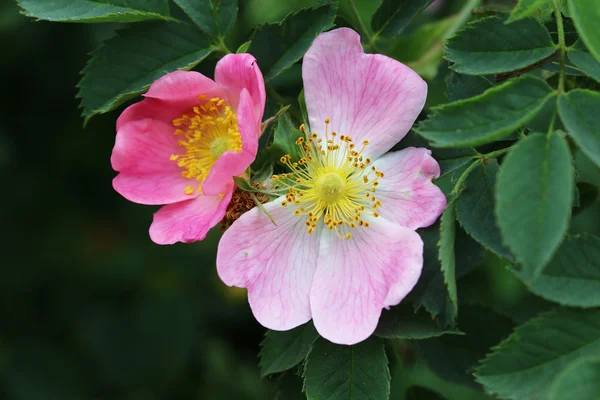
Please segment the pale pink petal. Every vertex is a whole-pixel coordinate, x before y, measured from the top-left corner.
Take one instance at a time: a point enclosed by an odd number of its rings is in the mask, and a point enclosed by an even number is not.
[[[237,117],[238,127],[242,141],[242,149],[240,152],[228,151],[222,154],[214,164],[209,174],[202,185],[203,194],[214,195],[222,193],[225,184],[230,181],[233,176],[241,176],[254,160],[256,156],[258,147],[258,138],[260,135],[260,129],[259,125],[254,118],[252,102],[247,90],[243,89],[240,98],[240,104],[237,113]]]
[[[163,245],[179,242],[187,243],[201,240],[205,238],[209,230],[220,222],[223,218],[235,187],[231,181],[228,189],[223,196],[199,196],[193,199],[177,203],[164,206],[154,214],[154,218],[150,229],[150,236],[153,242]]]
[[[223,57],[217,64],[215,71],[215,80],[224,90],[227,94],[228,101],[234,110],[237,110],[240,99],[240,94],[244,88],[249,92],[254,108],[254,112],[255,120],[260,124],[263,116],[266,98],[263,75],[253,56],[249,54],[230,54]]]
[[[351,29],[341,28],[319,35],[315,40],[303,59],[303,75],[305,95],[311,131],[324,134],[326,117],[331,119],[330,131],[349,136],[358,144],[365,140],[370,142],[363,154],[376,158],[387,151],[407,134],[423,107],[426,99],[427,85],[414,71],[397,61],[382,55],[374,54],[365,54],[361,45],[359,35]]]
[[[140,204],[168,204],[192,198],[196,195],[185,195],[185,189],[192,181],[181,176],[181,168],[177,166],[176,162],[170,160],[171,155],[180,153],[181,149],[177,144],[177,140],[172,126],[164,122],[148,118],[144,119],[131,121],[121,126],[116,135],[116,139],[111,158],[111,163],[114,170],[120,172],[113,181],[113,186],[115,190],[129,200]]]
[[[340,237],[325,228],[321,237],[317,269],[314,276],[310,294],[311,310],[314,324],[319,334],[329,341],[340,344],[355,344],[369,337],[376,328],[382,308],[396,305],[412,290],[420,275],[423,262],[423,243],[416,232],[380,218],[368,219],[369,228],[357,228],[352,231],[353,237],[349,240]]]
[[[218,273],[222,281],[229,286],[248,288],[249,302],[255,318],[265,327],[276,330],[289,330],[310,320],[309,293],[316,265],[320,230],[308,235],[305,224],[305,217],[295,216],[293,207],[284,207],[280,204],[284,197],[263,205],[278,225],[273,225],[267,216],[259,209],[255,208],[246,213],[225,232],[219,244],[217,258]]]
[[[426,227],[432,225],[442,213],[447,203],[446,197],[438,187],[432,183],[433,179],[439,177],[440,171],[439,165],[431,155],[431,151],[424,148],[409,147],[405,149],[385,155],[374,162],[374,166],[379,170],[384,173],[384,177],[379,180],[376,196],[383,204],[378,210],[382,217],[411,229]]]

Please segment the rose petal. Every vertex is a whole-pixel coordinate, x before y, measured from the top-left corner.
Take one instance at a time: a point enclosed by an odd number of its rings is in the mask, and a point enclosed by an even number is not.
[[[308,234],[304,224],[305,218],[293,215],[294,208],[281,206],[282,197],[264,205],[266,209],[276,222],[277,226],[273,225],[267,216],[259,209],[255,208],[245,214],[226,231],[219,244],[217,258],[218,273],[222,281],[229,286],[248,288],[249,302],[255,317],[265,327],[276,330],[289,330],[310,320],[309,293],[316,264],[318,250],[319,232]]]
[[[215,81],[223,88],[227,95],[228,101],[234,110],[237,110],[239,104],[241,91],[245,88],[249,93],[253,103],[255,120],[260,124],[262,120],[265,106],[266,97],[263,77],[254,57],[249,54],[228,54],[221,59],[217,64],[215,71]]]
[[[376,196],[383,204],[378,210],[382,217],[411,229],[426,227],[432,225],[442,213],[447,203],[446,197],[438,187],[432,183],[432,179],[439,177],[440,171],[438,163],[431,156],[431,151],[424,148],[409,147],[400,151],[387,154],[375,161],[374,166],[385,174],[379,181]]]
[[[168,205],[161,208],[154,216],[153,222],[150,228],[150,236],[153,242],[163,245],[179,242],[187,243],[201,240],[205,238],[209,230],[220,222],[223,218],[226,212],[227,207],[230,202],[234,188],[233,182],[230,182],[229,188],[223,196],[199,196],[193,199]]]
[[[383,308],[398,304],[412,289],[420,276],[423,262],[423,243],[416,232],[380,218],[371,218],[369,228],[360,227],[352,230],[353,237],[349,240],[339,237],[332,231],[324,230],[321,238],[317,268],[314,276],[310,294],[311,310],[315,326],[320,335],[334,343],[351,345],[366,339],[372,334],[376,327]]]
[[[260,134],[260,129],[254,118],[252,101],[247,90],[243,88],[240,98],[240,104],[237,113],[237,117],[238,127],[242,141],[242,149],[240,152],[228,151],[222,154],[212,167],[210,172],[202,186],[203,193],[210,195],[214,195],[222,193],[226,184],[230,181],[233,176],[241,176],[252,163],[256,157],[258,146],[258,138]]]
[[[341,28],[319,35],[315,40],[303,59],[303,75],[305,95],[311,131],[316,132],[322,136],[325,132],[325,119],[330,117],[331,123],[329,130],[351,137],[358,146],[364,140],[371,142],[363,153],[375,159],[387,151],[407,134],[423,107],[426,99],[427,85],[415,72],[401,63],[382,55],[365,54],[360,43],[360,36],[349,28]]]
[[[181,168],[177,166],[176,162],[170,160],[171,155],[180,153],[181,149],[177,144],[177,138],[174,134],[174,128],[166,123],[161,121],[146,118],[129,122],[121,126],[117,133],[116,139],[111,158],[111,163],[114,170],[121,173],[112,181],[115,190],[129,200],[141,204],[168,204],[192,198],[196,195],[185,195],[185,188],[194,182],[181,176]]]

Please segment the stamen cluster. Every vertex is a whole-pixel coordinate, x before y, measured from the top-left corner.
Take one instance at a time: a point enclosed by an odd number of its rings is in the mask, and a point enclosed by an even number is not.
[[[200,95],[198,99],[205,102],[198,106],[193,107],[192,113],[183,115],[173,120],[173,126],[177,128],[173,133],[181,138],[177,144],[185,149],[185,153],[171,155],[170,159],[177,162],[177,165],[183,169],[181,175],[185,178],[196,180],[197,184],[185,187],[185,194],[191,194],[196,190],[201,193],[201,184],[207,177],[214,163],[224,152],[230,150],[238,153],[242,148],[242,142],[235,113],[226,105],[224,100],[219,98],[213,98],[206,100],[206,96]]]
[[[288,166],[292,172],[273,176],[273,180],[287,188],[286,198],[282,203],[283,207],[290,205],[298,208],[293,212],[298,216],[306,216],[307,233],[313,233],[321,217],[326,227],[340,236],[349,239],[353,236],[349,231],[359,226],[367,228],[370,223],[362,218],[368,211],[372,217],[378,217],[377,208],[381,206],[381,201],[375,197],[376,188],[384,174],[371,165],[371,159],[362,155],[369,142],[363,141],[361,149],[357,150],[351,137],[329,131],[330,119],[325,119],[326,127],[325,138],[320,137],[317,133],[308,134],[303,124],[299,129],[305,134],[296,141],[301,155],[300,160],[292,161],[290,153],[283,156],[280,161]]]

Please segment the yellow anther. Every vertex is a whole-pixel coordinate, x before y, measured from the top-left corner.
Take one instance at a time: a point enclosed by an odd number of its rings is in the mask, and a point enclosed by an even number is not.
[[[299,130],[302,132],[305,132],[306,129],[304,124],[302,124],[299,126]]]
[[[325,124],[329,124],[330,122],[330,118],[327,118],[324,120]]]

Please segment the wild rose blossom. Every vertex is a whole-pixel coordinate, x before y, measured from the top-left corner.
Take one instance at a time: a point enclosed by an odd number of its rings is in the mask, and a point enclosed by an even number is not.
[[[165,205],[155,214],[150,230],[150,237],[156,244],[172,244],[178,241],[190,242],[204,239],[208,231],[223,218],[235,187],[232,177],[242,175],[256,157],[265,102],[265,93],[263,77],[253,57],[248,54],[225,55],[217,64],[214,81],[197,72],[178,71],[167,74],[152,84],[142,101],[127,108],[118,119],[116,140],[111,159],[112,168],[119,173],[113,181],[114,189],[129,200],[140,204]]]
[[[267,328],[278,330],[292,329],[312,319],[320,335],[335,343],[352,344],[362,341],[373,333],[383,308],[398,304],[412,289],[420,276],[423,262],[423,244],[415,229],[433,224],[445,208],[446,198],[431,181],[440,174],[439,167],[426,148],[410,148],[383,155],[407,134],[425,103],[427,84],[411,69],[388,57],[364,53],[357,32],[344,28],[319,35],[303,60],[303,79],[311,132],[296,142],[303,156],[299,161],[287,156],[281,159],[290,167],[291,172],[274,177],[275,184],[286,193],[263,206],[278,225],[271,224],[269,217],[257,208],[246,213],[226,231],[219,244],[217,263],[219,276],[227,285],[247,288],[251,308],[258,321]]]

